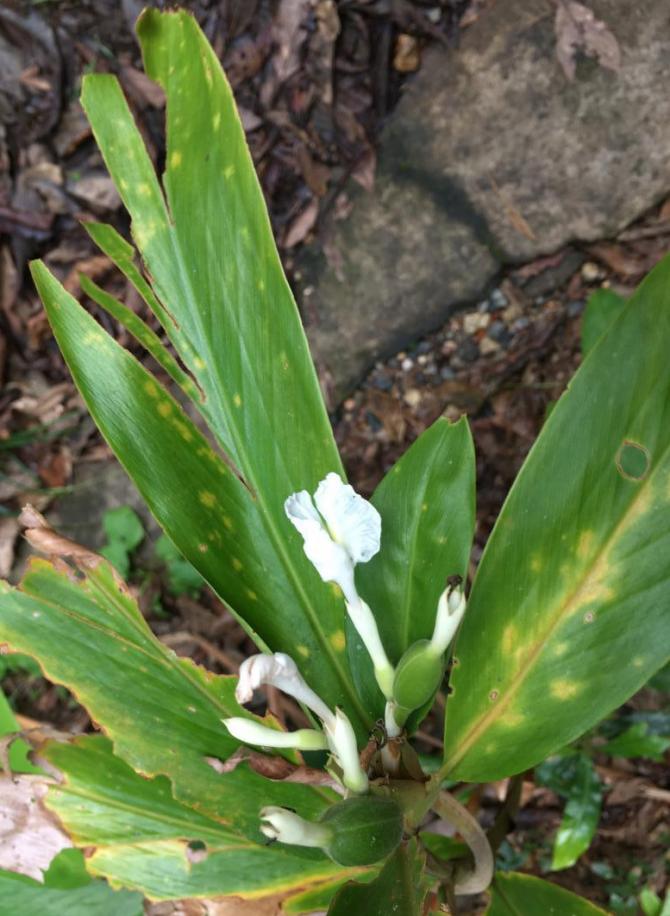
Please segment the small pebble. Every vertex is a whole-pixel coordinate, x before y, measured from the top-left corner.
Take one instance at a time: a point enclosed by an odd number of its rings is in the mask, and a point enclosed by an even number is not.
[[[349,398],[344,401],[343,407],[344,405],[345,410],[350,411],[350,412],[354,410],[356,406],[356,402],[354,398]]]
[[[372,376],[370,383],[373,387],[386,392],[392,388],[392,379],[384,373],[380,372]]]
[[[530,321],[527,317],[523,316],[516,320],[512,326],[512,331],[517,332],[523,330],[529,326]]]
[[[417,361],[419,365],[424,366],[427,364],[429,358],[428,357],[425,353],[420,353],[417,358]]]
[[[582,265],[581,270],[582,279],[588,283],[593,283],[601,277],[601,271],[597,264],[593,262],[587,261]]]
[[[412,408],[416,408],[420,403],[422,399],[421,392],[415,388],[411,388],[406,391],[403,396],[404,401],[408,406]]]
[[[480,341],[479,346],[480,351],[483,355],[487,355],[500,349],[500,344],[495,340],[489,337],[485,337]]]
[[[401,363],[401,369],[405,372],[410,371],[414,366],[414,362],[410,357],[405,357]]]
[[[506,344],[509,342],[511,335],[505,323],[500,320],[495,320],[490,325],[487,332],[488,337],[500,344]]]
[[[475,332],[488,326],[491,317],[486,313],[474,312],[465,315],[463,321],[463,329],[468,334],[474,334]]]
[[[472,338],[468,338],[460,345],[458,352],[459,357],[466,362],[474,362],[478,357],[480,352],[477,343]]]
[[[441,368],[439,373],[442,380],[449,380],[455,378],[455,373],[449,366],[446,365]]]
[[[570,317],[575,317],[581,314],[584,308],[584,304],[585,304],[583,300],[570,300],[567,305],[567,312]]]
[[[432,350],[433,346],[430,341],[424,340],[419,343],[416,349],[417,353],[424,354],[428,353]]]
[[[512,303],[506,308],[504,310],[502,314],[503,319],[509,324],[510,324],[522,315],[522,310],[520,306],[516,303]]]
[[[501,289],[494,289],[489,297],[494,310],[504,309],[508,304],[508,299],[502,291]]]

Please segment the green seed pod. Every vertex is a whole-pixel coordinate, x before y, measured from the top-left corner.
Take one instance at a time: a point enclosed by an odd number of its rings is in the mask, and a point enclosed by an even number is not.
[[[443,676],[444,668],[442,655],[436,653],[428,640],[420,640],[408,648],[400,660],[396,669],[393,688],[393,698],[399,707],[408,711],[412,711],[421,707],[430,700],[440,685]]]
[[[325,850],[332,860],[343,866],[361,866],[373,864],[389,856],[398,845],[402,837],[403,825],[402,811],[396,802],[389,798],[367,795],[347,799],[328,808],[320,818],[320,823],[332,830],[331,839]]]

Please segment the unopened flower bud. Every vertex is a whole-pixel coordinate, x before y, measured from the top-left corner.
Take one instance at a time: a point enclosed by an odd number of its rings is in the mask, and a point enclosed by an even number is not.
[[[326,809],[317,822],[311,822],[286,809],[271,806],[261,809],[261,830],[265,836],[283,843],[321,848],[337,864],[350,867],[371,865],[389,856],[399,844],[403,830],[403,818],[401,810],[397,803],[391,799],[377,796],[351,797]]]

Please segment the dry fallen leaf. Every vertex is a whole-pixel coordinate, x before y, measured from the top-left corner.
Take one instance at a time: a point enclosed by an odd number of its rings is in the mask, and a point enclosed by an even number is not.
[[[42,873],[49,865],[54,856],[64,849],[72,847],[72,842],[60,827],[55,817],[44,808],[41,802],[47,792],[50,781],[42,777],[22,775],[12,777],[0,776],[0,868],[26,875],[42,881]]]
[[[303,241],[315,224],[319,213],[319,206],[317,198],[312,198],[306,206],[295,218],[289,226],[283,240],[283,247],[288,249]]]
[[[419,69],[421,61],[420,48],[418,39],[408,34],[402,33],[397,36],[393,59],[393,66],[395,70],[401,73],[409,73],[414,72]]]
[[[558,0],[555,22],[555,30],[557,38],[557,58],[567,78],[572,81],[575,77],[576,63],[576,56],[579,51],[591,57],[595,57],[602,67],[616,71],[620,69],[621,61],[620,47],[614,35],[603,21],[596,18],[589,8],[575,0]]]

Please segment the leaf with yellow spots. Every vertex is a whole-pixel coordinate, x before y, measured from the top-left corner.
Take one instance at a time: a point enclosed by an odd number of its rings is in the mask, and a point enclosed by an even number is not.
[[[357,872],[331,863],[319,850],[306,851],[277,844],[269,846],[259,834],[250,836],[237,819],[213,815],[210,811],[188,806],[173,798],[169,781],[161,776],[148,779],[137,774],[113,752],[110,741],[100,736],[83,736],[68,744],[49,743],[41,754],[62,774],[62,781],[52,787],[45,802],[86,853],[86,868],[91,874],[105,877],[114,885],[137,889],[155,900],[230,895],[246,898],[308,888],[324,881],[340,881]],[[257,818],[260,794],[251,797],[252,783],[244,785],[244,772],[237,775],[244,801],[238,798],[236,805],[247,803]],[[210,767],[215,792],[217,782],[225,784],[231,774],[218,774]]]
[[[94,223],[86,230],[132,283],[163,326],[179,360],[170,362],[155,340],[111,299],[102,303],[120,318],[195,402],[227,459],[221,460],[170,397],[148,377],[116,350],[96,322],[87,322],[74,303],[40,265],[34,265],[34,275],[62,351],[94,419],[161,524],[185,556],[243,622],[260,646],[291,653],[296,642],[314,649],[301,666],[307,678],[331,706],[340,705],[352,719],[361,739],[382,708],[365,706],[355,691],[346,655],[333,647],[328,636],[344,627],[343,599],[331,593],[305,558],[300,537],[285,517],[282,504],[292,492],[314,489],[329,471],[343,472],[298,313],[275,247],[263,197],[232,94],[216,56],[192,16],[184,11],[163,14],[150,8],[141,15],[137,28],[148,75],[162,85],[166,94],[167,153],[165,173],[160,181],[117,80],[112,75],[88,75],[81,99],[107,166],[131,218],[131,231],[145,273],[135,264],[135,250],[110,227]],[[218,549],[208,548],[213,530],[223,535]],[[96,348],[82,349],[81,340],[92,334]],[[244,568],[236,570],[230,556],[240,557]],[[100,302],[101,291],[88,287]]]
[[[468,781],[490,781],[521,772],[571,742],[641,687],[669,659],[670,557],[670,261],[667,257],[648,277],[591,351],[552,413],[513,486],[481,560],[455,650],[458,661],[451,678],[453,692],[447,703],[444,774]]]
[[[342,611],[333,598],[329,615],[329,591],[300,555],[300,566],[319,580],[308,594],[283,550],[279,549],[259,503],[214,450],[179,405],[139,362],[102,329],[40,264],[34,264],[33,273],[66,360],[96,422],[147,501],[149,507],[181,553],[215,589],[240,620],[260,647],[292,653],[296,642],[321,649],[304,660],[301,668],[330,705],[343,705],[363,732],[364,713],[352,685],[344,654],[335,652],[328,635],[342,626]],[[86,332],[93,328],[99,329],[103,340],[94,354],[85,344]],[[240,557],[244,565],[237,569],[231,558]],[[199,545],[215,545],[203,551]]]
[[[368,564],[357,566],[356,577],[361,593],[376,614],[382,639],[394,665],[412,643],[432,636],[438,600],[449,576],[457,574],[465,578],[473,538],[475,515],[475,471],[474,450],[468,424],[465,417],[453,424],[442,417],[427,429],[386,475],[371,499],[382,516],[382,549]],[[374,698],[378,693],[368,654],[362,648],[353,627],[349,626],[347,632],[350,660],[360,690]],[[422,716],[415,716],[409,724],[416,725]]]

